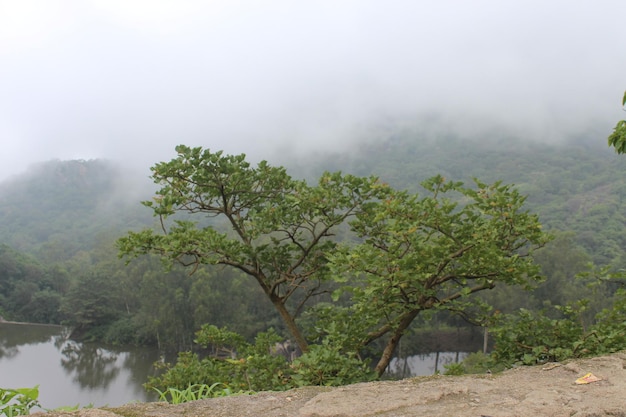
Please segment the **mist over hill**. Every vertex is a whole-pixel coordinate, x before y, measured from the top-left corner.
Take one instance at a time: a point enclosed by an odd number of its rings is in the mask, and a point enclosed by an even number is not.
[[[438,173],[450,179],[471,182],[473,177],[485,182],[501,181],[516,185],[527,198],[527,208],[539,214],[544,227],[557,231],[574,231],[578,242],[600,263],[613,262],[622,257],[622,248],[626,247],[626,219],[623,215],[623,203],[626,198],[626,179],[623,175],[626,161],[606,147],[604,141],[588,139],[556,144],[545,144],[531,141],[489,140],[475,141],[449,137],[444,140],[424,140],[405,131],[343,152],[311,152],[304,156],[285,152],[268,161],[274,165],[284,165],[292,176],[314,180],[324,171],[342,171],[361,176],[375,175],[397,188],[420,191],[420,182]],[[74,249],[90,247],[90,243],[101,233],[114,234],[154,223],[151,213],[139,203],[150,198],[156,187],[148,178],[150,171],[139,172],[109,160],[95,159],[91,160],[49,161],[34,165],[24,174],[0,183],[0,241],[19,250],[32,251],[45,242],[55,241]]]
[[[390,135],[386,141],[374,141],[344,153],[329,153],[281,159],[291,172],[297,172],[308,178],[314,178],[324,170],[340,170],[358,175],[375,175],[397,188],[419,192],[421,182],[430,177],[440,174],[452,180],[471,183],[474,178],[487,183],[498,181],[516,186],[527,198],[527,208],[538,214],[545,228],[555,231],[574,231],[577,242],[588,251],[596,262],[603,264],[614,262],[622,264],[623,250],[626,246],[626,218],[623,213],[626,200],[626,159],[607,147],[605,138],[590,136],[552,144],[521,140],[499,139],[495,137],[479,140],[464,140],[455,135],[439,140],[424,140],[411,133]]]
[[[94,240],[100,234],[118,232],[148,224],[151,220],[149,213],[138,202],[151,196],[152,188],[148,180],[129,176],[129,170],[109,160],[54,160],[36,164],[23,174],[0,183],[0,241],[17,249],[32,252],[48,241],[62,244],[69,253],[91,248]]]

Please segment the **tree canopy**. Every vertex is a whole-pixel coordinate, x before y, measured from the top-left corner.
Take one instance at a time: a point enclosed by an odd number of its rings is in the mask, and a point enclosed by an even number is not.
[[[175,148],[179,156],[169,162],[156,164],[152,169],[154,182],[162,186],[153,201],[144,202],[161,220],[163,234],[147,229],[120,239],[119,244],[122,254],[134,254],[157,253],[165,259],[196,268],[202,264],[225,265],[235,268],[254,278],[277,310],[291,335],[303,351],[308,350],[308,344],[296,322],[296,318],[309,298],[323,291],[322,282],[328,278],[327,256],[338,244],[331,238],[339,225],[359,211],[364,203],[374,197],[383,186],[374,178],[361,178],[339,173],[325,173],[314,187],[304,181],[291,178],[282,167],[273,167],[263,160],[255,167],[248,162],[243,154],[235,156],[181,145]],[[205,223],[179,218],[168,224],[165,219],[179,213],[200,216]],[[207,218],[225,221],[230,230],[219,230],[224,223],[206,222]]]
[[[476,189],[436,176],[423,183],[426,193],[425,197],[400,191],[390,193],[385,200],[367,206],[351,224],[362,242],[352,247],[347,247],[331,256],[335,270],[342,276],[357,275],[356,283],[346,288],[354,294],[351,308],[360,320],[371,322],[372,326],[362,337],[362,344],[367,345],[377,339],[386,337],[384,350],[376,367],[378,374],[382,374],[388,365],[402,335],[421,312],[432,310],[446,310],[466,317],[478,301],[470,294],[494,288],[497,284],[529,286],[540,280],[539,269],[530,256],[533,251],[546,243],[549,238],[542,230],[537,217],[523,209],[525,198],[510,186],[497,182],[489,186],[476,180]]]

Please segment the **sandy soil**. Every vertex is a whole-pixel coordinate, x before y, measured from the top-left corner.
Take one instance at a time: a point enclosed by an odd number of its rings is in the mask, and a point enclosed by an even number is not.
[[[555,364],[518,368],[494,375],[445,376],[420,377],[402,380],[358,384],[336,388],[310,387],[283,392],[265,392],[254,395],[203,400],[179,405],[170,405],[163,403],[138,403],[110,409],[81,410],[71,413],[49,413],[47,417],[57,416],[92,417],[155,417],[178,416],[219,417],[261,416],[271,417],[423,416],[493,417],[534,416],[569,417],[626,416],[626,351],[612,355]],[[590,372],[600,381],[579,385],[574,382]]]

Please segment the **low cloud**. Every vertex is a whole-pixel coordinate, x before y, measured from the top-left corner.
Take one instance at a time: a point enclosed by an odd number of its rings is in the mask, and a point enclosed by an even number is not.
[[[626,13],[626,4],[618,1],[582,2],[515,2],[446,0],[438,2],[389,1],[254,2],[250,1],[132,1],[92,0],[15,2],[0,0],[0,139],[5,146],[0,158],[0,179],[39,160],[103,157],[132,162],[141,167],[172,158],[174,145],[182,143],[265,157],[280,147],[293,151],[346,148],[359,140],[374,140],[383,125],[419,125],[424,119],[437,120],[441,127],[428,127],[430,134],[452,131],[466,137],[478,137],[493,130],[510,132],[511,137],[553,142],[588,132],[609,132],[622,114],[619,101],[625,87],[622,18]]]

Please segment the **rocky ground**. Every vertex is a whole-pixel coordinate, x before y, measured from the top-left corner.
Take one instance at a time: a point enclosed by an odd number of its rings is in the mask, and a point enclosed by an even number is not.
[[[501,374],[485,375],[419,377],[397,381],[366,383],[334,388],[310,387],[283,392],[265,392],[254,395],[203,400],[179,405],[170,405],[163,403],[137,403],[109,409],[85,409],[70,413],[48,413],[47,417],[73,416],[78,417],[163,417],[167,416],[228,417],[252,416],[276,417],[421,416],[495,417],[532,416],[571,417],[626,416],[626,351],[617,354],[562,363],[512,369]],[[599,381],[576,385],[576,380],[591,372]]]

